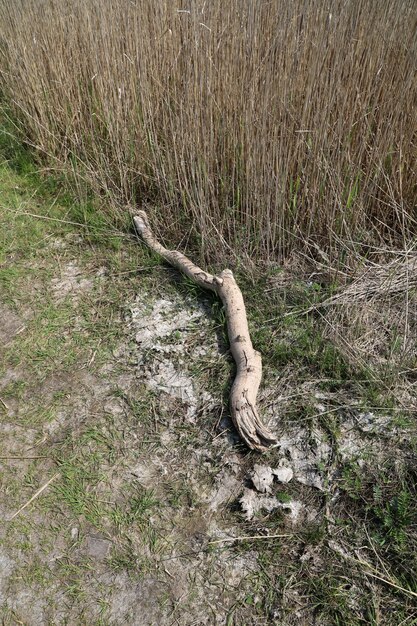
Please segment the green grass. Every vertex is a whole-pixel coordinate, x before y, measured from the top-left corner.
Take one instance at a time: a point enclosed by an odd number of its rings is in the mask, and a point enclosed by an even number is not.
[[[121,333],[113,320],[121,309],[121,289],[133,292],[135,287],[135,271],[137,267],[152,268],[156,262],[143,247],[138,246],[132,238],[110,226],[104,214],[96,211],[91,204],[81,205],[73,199],[53,177],[44,177],[37,170],[29,153],[7,138],[4,142],[4,160],[0,168],[0,185],[2,189],[0,208],[1,241],[0,250],[0,285],[2,301],[14,311],[26,310],[28,319],[21,322],[25,330],[6,351],[2,367],[30,367],[34,378],[41,370],[43,378],[58,371],[69,371],[74,364],[88,358],[93,348],[97,348],[107,354]],[[80,294],[75,304],[71,294],[58,301],[51,297],[50,280],[60,276],[60,267],[81,257],[92,283],[92,289]],[[115,277],[103,290],[97,271],[104,269],[105,273]],[[50,261],[52,255],[59,257],[59,265]],[[53,248],[56,240],[59,247]]]
[[[61,182],[39,173],[29,154],[0,133],[3,161],[0,167],[0,186],[2,193],[0,204],[1,241],[0,250],[0,301],[22,321],[22,331],[2,349],[0,373],[17,372],[19,376],[2,387],[0,395],[6,406],[19,407],[18,417],[11,422],[35,431],[35,441],[43,441],[45,430],[64,411],[67,420],[77,410],[72,402],[73,391],[82,383],[82,370],[101,379],[101,369],[124,334],[122,318],[126,301],[134,300],[138,284],[137,267],[151,270],[158,262],[128,234],[116,230],[92,205],[90,199],[81,205],[64,191]],[[27,555],[28,563],[10,584],[23,585],[30,589],[48,586],[51,575],[62,583],[65,595],[73,603],[83,604],[96,584],[90,579],[94,569],[84,556],[73,563],[70,546],[63,549],[65,555],[50,573],[43,558],[35,560],[32,555],[41,545],[47,556],[53,546],[54,538],[62,537],[64,520],[70,518],[82,531],[91,528],[113,538],[122,554],[131,551],[128,534],[134,531],[151,550],[157,549],[158,537],[149,520],[152,511],[161,507],[152,494],[139,491],[124,493],[121,501],[115,502],[108,474],[111,467],[122,467],[125,444],[120,426],[110,412],[99,425],[80,426],[47,448],[24,453],[24,446],[18,440],[13,443],[17,456],[40,455],[42,460],[32,460],[20,476],[13,478],[12,467],[0,470],[0,480],[8,496],[8,505],[16,510],[55,472],[59,471],[59,479],[29,508],[38,516],[45,516],[48,521],[42,528],[26,523],[24,517],[17,518],[0,542],[5,547],[15,546]],[[82,268],[83,277],[92,282],[86,290],[62,296],[51,291],[51,281],[61,279],[61,269],[74,262]],[[126,413],[134,427],[147,421],[146,401],[125,402]],[[10,423],[8,412],[2,405],[0,421]],[[109,559],[109,571],[117,571],[116,562]],[[102,623],[106,623],[106,604],[104,600]],[[2,454],[12,454],[13,450],[1,448]],[[104,270],[105,286],[101,277]]]

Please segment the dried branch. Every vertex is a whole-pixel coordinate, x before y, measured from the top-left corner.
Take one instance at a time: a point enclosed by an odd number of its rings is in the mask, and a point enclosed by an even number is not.
[[[256,404],[256,398],[262,375],[261,355],[253,348],[249,333],[245,307],[242,294],[230,269],[225,269],[217,277],[206,272],[197,266],[181,252],[168,250],[157,241],[152,232],[145,211],[140,211],[133,218],[136,229],[150,249],[154,251],[200,286],[215,292],[222,300],[226,314],[229,340],[231,351],[237,367],[237,371],[230,395],[230,411],[233,422],[239,434],[249,448],[262,451],[278,442],[276,438],[262,422],[259,416]]]

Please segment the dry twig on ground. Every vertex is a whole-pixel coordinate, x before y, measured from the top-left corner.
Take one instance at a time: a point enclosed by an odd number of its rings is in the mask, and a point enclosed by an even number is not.
[[[262,365],[261,356],[253,347],[250,337],[243,297],[231,271],[226,269],[216,276],[211,275],[197,266],[180,252],[168,250],[157,241],[152,232],[145,211],[140,211],[133,218],[137,231],[149,247],[203,288],[213,291],[220,297],[225,308],[230,346],[232,354],[236,363],[237,371],[230,395],[230,409],[233,422],[242,439],[252,449],[263,450],[276,443],[276,438],[261,421],[256,406],[256,399],[262,375]]]

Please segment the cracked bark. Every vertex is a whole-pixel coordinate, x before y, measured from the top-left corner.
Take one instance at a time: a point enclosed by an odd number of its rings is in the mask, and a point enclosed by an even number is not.
[[[139,210],[133,219],[137,231],[149,248],[156,252],[169,263],[178,269],[203,288],[213,291],[220,297],[225,308],[231,353],[235,361],[237,370],[230,394],[230,411],[232,420],[240,436],[249,448],[264,451],[270,446],[277,443],[276,438],[262,422],[259,415],[256,404],[257,394],[262,376],[262,362],[260,353],[254,350],[250,337],[246,313],[243,297],[230,269],[225,269],[219,275],[215,276],[205,272],[179,251],[168,250],[160,244],[152,233],[146,213]]]

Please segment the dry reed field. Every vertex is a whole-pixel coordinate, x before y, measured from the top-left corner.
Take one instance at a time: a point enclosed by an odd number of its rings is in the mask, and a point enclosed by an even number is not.
[[[39,159],[56,170],[74,173],[108,199],[107,205],[123,209],[127,204],[146,205],[170,243],[191,242],[211,260],[232,249],[242,258],[276,260],[313,242],[335,259],[346,258],[352,248],[362,253],[374,245],[408,246],[415,230],[416,180],[416,90],[417,18],[414,0],[295,1],[145,0],[138,1],[50,0],[0,2],[1,93],[17,132],[38,150]]]

